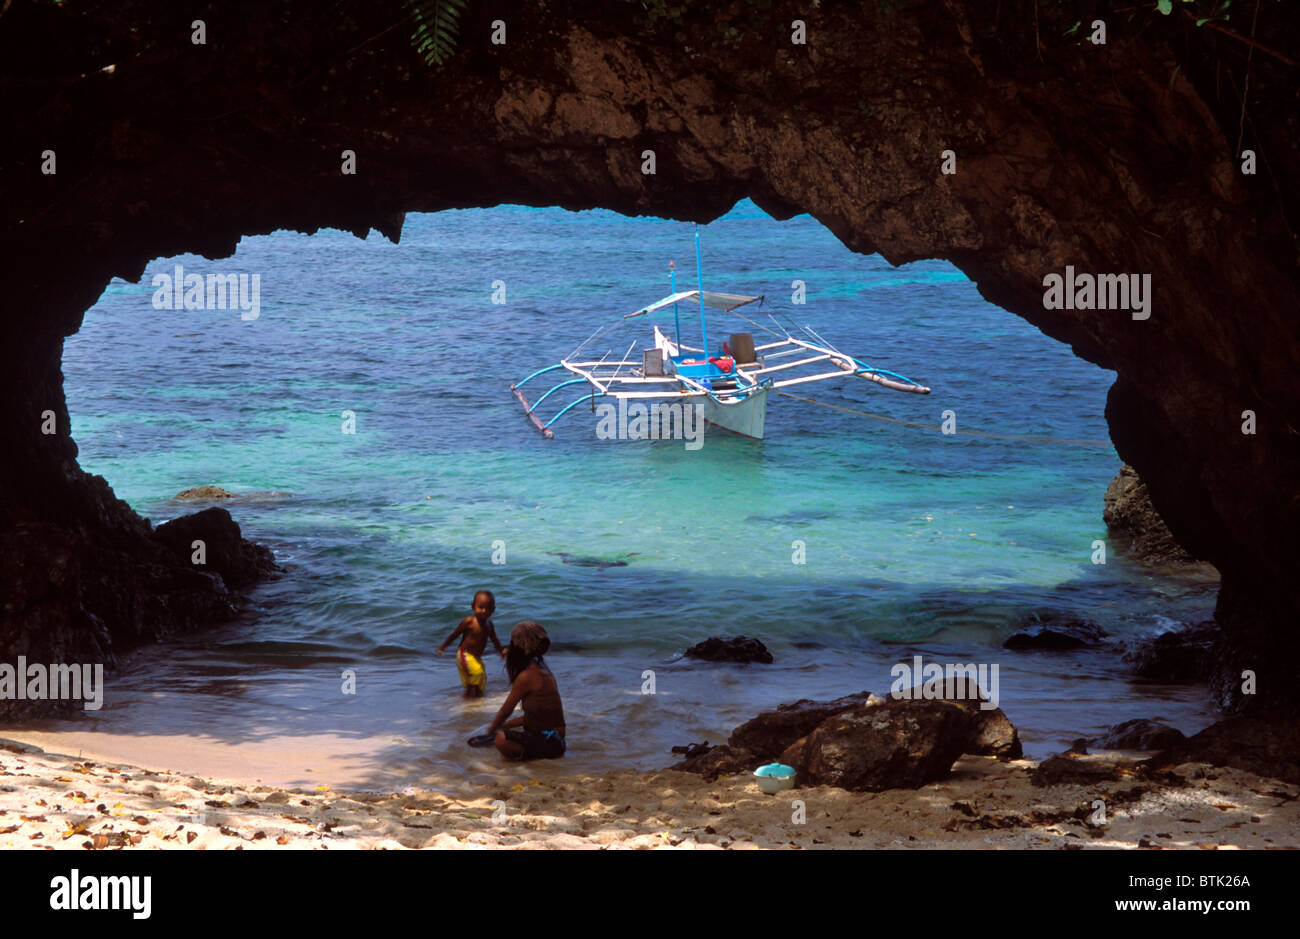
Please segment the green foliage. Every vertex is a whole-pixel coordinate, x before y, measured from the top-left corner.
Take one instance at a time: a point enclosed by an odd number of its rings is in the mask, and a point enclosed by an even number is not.
[[[1226,21],[1230,19],[1229,10],[1232,0],[1215,0],[1208,4],[1201,4],[1200,8],[1195,8],[1195,12],[1205,14],[1196,18],[1195,25],[1199,27],[1206,23],[1221,20]],[[1173,11],[1173,0],[1157,0],[1155,10],[1164,15],[1170,15]],[[1196,3],[1198,0],[1180,0],[1184,3]]]
[[[459,36],[460,19],[466,8],[468,0],[405,0],[406,7],[409,11],[413,23],[412,44],[428,66],[439,66],[453,55]]]

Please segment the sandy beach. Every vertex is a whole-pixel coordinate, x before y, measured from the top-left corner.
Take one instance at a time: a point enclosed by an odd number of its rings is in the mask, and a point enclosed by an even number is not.
[[[1186,763],[1150,777],[1138,770],[1136,754],[1098,754],[1077,758],[1086,769],[1113,769],[1118,778],[1087,784],[1033,785],[1034,762],[964,756],[946,780],[917,789],[858,794],[828,787],[800,788],[774,795],[763,794],[749,777],[733,776],[710,782],[690,773],[619,771],[580,776],[548,774],[547,764],[530,764],[531,778],[464,793],[462,780],[393,792],[335,791],[324,783],[310,790],[267,786],[80,759],[0,739],[0,848],[121,850],[129,848],[232,849],[414,849],[418,848],[635,849],[995,848],[1292,849],[1300,847],[1300,787],[1233,769]],[[1098,815],[1097,800],[1104,802],[1104,825]]]

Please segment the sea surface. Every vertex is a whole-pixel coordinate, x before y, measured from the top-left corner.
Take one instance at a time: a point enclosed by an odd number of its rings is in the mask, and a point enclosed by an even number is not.
[[[766,296],[755,318],[792,317],[858,357],[934,388],[922,397],[849,380],[790,389],[845,411],[773,395],[761,443],[710,430],[698,451],[675,441],[598,440],[591,408],[575,408],[545,441],[524,418],[509,385],[569,352],[598,328],[669,293],[668,261],[675,261],[680,289],[695,287],[693,226],[659,219],[514,206],[408,216],[401,244],[331,231],[246,237],[232,259],[158,258],[137,285],[114,280],[64,349],[66,387],[81,463],[156,524],[194,509],[171,498],[185,488],[212,483],[242,495],[227,505],[247,536],[271,546],[285,574],[257,590],[239,621],[130,655],[108,684],[105,708],[49,729],[184,739],[188,747],[232,753],[225,776],[252,773],[238,762],[250,746],[303,742],[267,782],[321,781],[322,766],[347,764],[351,782],[396,787],[448,776],[475,779],[502,772],[494,753],[466,748],[505,696],[506,676],[490,659],[487,701],[462,702],[453,653],[434,655],[482,587],[495,591],[499,635],[524,618],[545,624],[569,725],[570,755],[547,773],[668,765],[673,744],[723,740],[736,724],[782,701],[890,688],[892,666],[920,654],[928,661],[998,665],[1000,703],[1038,758],[1123,719],[1157,717],[1191,733],[1213,720],[1204,688],[1157,686],[1132,679],[1119,659],[1118,645],[1210,614],[1214,583],[1154,575],[1127,562],[1106,539],[1101,496],[1119,466],[1101,414],[1112,376],[981,297],[963,273],[937,259],[894,268],[878,256],[855,256],[810,216],[776,222],[748,201],[701,230],[706,289]],[[182,265],[187,273],[259,274],[258,318],[232,310],[155,309],[152,278]],[[1000,645],[1027,615],[1065,610],[1103,626],[1112,645],[1073,653],[1008,652]],[[690,643],[739,634],[761,638],[776,657],[773,665],[715,665],[681,658]],[[614,356],[645,347],[652,322],[632,319],[590,348]],[[743,324],[711,321],[711,343]],[[699,334],[693,311],[683,310],[683,339]],[[955,413],[957,434],[939,433],[945,410]],[[806,284],[806,304],[792,304],[793,281]],[[1093,564],[1097,540],[1109,545],[1105,564]]]

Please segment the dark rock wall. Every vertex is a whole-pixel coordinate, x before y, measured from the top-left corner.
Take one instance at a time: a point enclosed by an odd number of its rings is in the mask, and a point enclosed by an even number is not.
[[[1124,464],[1108,486],[1104,498],[1103,519],[1111,533],[1126,541],[1133,558],[1143,563],[1156,567],[1170,567],[1194,561],[1176,540],[1153,506],[1147,486],[1130,466]]]
[[[1257,35],[1272,53],[1176,15],[1105,3],[962,2],[714,4],[678,12],[663,3],[471,4],[457,56],[442,69],[427,69],[412,52],[398,3],[210,3],[198,8],[132,0],[84,8],[16,0],[0,17],[0,89],[7,138],[0,156],[0,255],[4,269],[0,387],[10,419],[0,424],[0,539],[6,600],[0,658],[35,629],[11,600],[16,582],[36,591],[49,559],[20,533],[23,526],[52,526],[47,550],[70,552],[70,579],[122,577],[78,546],[104,542],[119,546],[126,568],[148,563],[138,519],[77,467],[59,369],[61,345],[113,275],[137,279],[151,258],[189,251],[227,257],[243,234],[327,226],[399,237],[403,213],[514,202],[708,221],[746,195],[777,217],[810,211],[855,252],[879,252],[892,262],[947,257],[975,280],[984,295],[1118,376],[1105,407],[1114,442],[1180,543],[1223,573],[1220,617],[1231,638],[1221,662],[1226,699],[1241,667],[1258,669],[1261,701],[1296,694],[1298,603],[1291,582],[1300,552],[1297,339],[1295,67],[1300,18],[1294,5],[1264,3]],[[1088,272],[1151,274],[1154,296],[1150,320],[1136,322],[1126,313],[1043,309],[1043,276],[1070,266]],[[89,636],[93,618],[127,634],[154,613],[146,577],[123,608],[100,596],[67,631]],[[1109,25],[1106,46],[1076,42],[1065,30],[1100,15]],[[1240,175],[1237,136],[1262,149],[1260,176]],[[807,20],[808,45],[790,45],[790,22]],[[58,414],[57,437],[38,433],[43,409]],[[208,45],[192,46],[190,21],[206,19]],[[486,41],[495,17],[508,24],[504,47]],[[342,150],[356,150],[358,174],[340,175]],[[43,150],[57,151],[57,176],[39,173]],[[940,174],[941,153],[954,150],[958,173]],[[639,172],[645,149],[657,153],[657,174]],[[1257,434],[1240,433],[1245,409],[1256,412]],[[1249,69],[1246,116],[1237,105]]]

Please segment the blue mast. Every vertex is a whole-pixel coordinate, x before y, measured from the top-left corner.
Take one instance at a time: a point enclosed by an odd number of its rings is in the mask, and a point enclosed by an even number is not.
[[[697,224],[695,230],[695,242],[697,257],[697,279],[700,302],[700,310],[702,334],[702,345],[703,353],[707,360],[708,353],[707,330],[705,314],[704,293],[702,279],[702,268],[700,238]]]
[[[679,319],[678,304],[674,302],[675,339],[679,357],[681,355],[680,324]],[[670,261],[671,294],[675,295],[677,293],[675,283],[675,267],[674,262]]]

